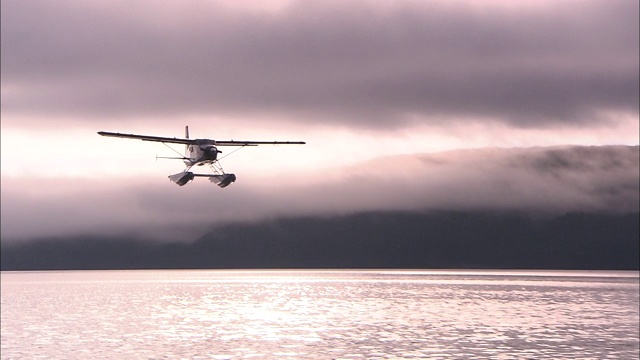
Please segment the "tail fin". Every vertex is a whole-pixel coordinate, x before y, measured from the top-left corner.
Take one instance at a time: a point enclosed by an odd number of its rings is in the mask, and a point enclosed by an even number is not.
[[[190,157],[189,149],[189,145],[185,145],[185,155],[186,157]],[[185,139],[189,139],[189,130],[188,126],[185,126]]]

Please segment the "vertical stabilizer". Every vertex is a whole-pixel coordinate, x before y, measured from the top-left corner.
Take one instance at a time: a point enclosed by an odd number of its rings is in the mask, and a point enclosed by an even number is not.
[[[190,157],[189,145],[185,145],[185,155],[186,157]],[[185,139],[189,139],[189,130],[188,126],[185,126]]]

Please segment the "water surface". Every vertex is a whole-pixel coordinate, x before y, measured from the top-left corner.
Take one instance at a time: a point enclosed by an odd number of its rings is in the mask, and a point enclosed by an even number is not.
[[[639,359],[639,272],[502,271],[278,271],[163,270],[145,271],[1,272],[1,359],[8,359],[251,359],[289,358],[299,359]]]

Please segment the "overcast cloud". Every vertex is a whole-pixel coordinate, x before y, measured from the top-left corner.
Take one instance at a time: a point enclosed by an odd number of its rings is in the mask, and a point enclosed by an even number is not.
[[[636,0],[534,1],[324,1],[282,0],[256,3],[229,1],[153,1],[1,0],[2,240],[39,236],[128,232],[151,238],[195,237],[222,221],[248,221],[285,216],[342,214],[373,210],[497,210],[557,213],[568,211],[638,212],[639,42],[640,5]],[[183,170],[182,164],[158,165],[152,158],[163,145],[100,137],[95,133],[102,130],[179,137],[185,124],[191,126],[193,136],[224,139],[308,141],[298,148],[259,147],[225,160],[225,168],[238,173],[238,182],[222,190],[202,179],[182,188],[168,182],[165,176]],[[546,148],[546,145],[593,145]],[[469,149],[434,154],[430,151]]]
[[[561,1],[513,3],[509,2],[435,1],[372,2],[368,1],[296,1],[275,3],[271,9],[234,6],[224,1],[183,1],[165,7],[153,2],[87,1],[2,1],[2,115],[33,115],[52,117],[81,117],[98,120],[144,116],[167,121],[190,114],[274,114],[284,119],[371,128],[389,128],[415,123],[454,122],[461,119],[487,118],[523,128],[611,121],[609,113],[638,114],[639,78],[638,1]]]

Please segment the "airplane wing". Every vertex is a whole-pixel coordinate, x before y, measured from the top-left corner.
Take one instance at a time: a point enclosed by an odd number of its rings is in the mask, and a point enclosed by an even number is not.
[[[232,140],[226,141],[221,141],[215,140],[215,144],[219,146],[246,146],[269,145],[276,145],[299,144],[306,144],[305,142],[299,141],[236,141]]]
[[[154,136],[117,133],[101,131],[97,134],[104,136],[137,139],[145,141],[151,141],[167,143],[186,144],[196,144],[202,141],[210,141],[207,139],[192,139],[174,138]],[[303,144],[306,142],[298,141],[242,141],[226,140],[224,141],[213,141],[215,145],[222,146],[246,146],[269,145]]]
[[[137,139],[145,141],[151,141],[167,143],[188,144],[186,145],[195,143],[195,139],[189,139],[173,138],[153,136],[144,135],[126,134],[101,131],[97,134],[104,136],[126,138],[133,139]]]

